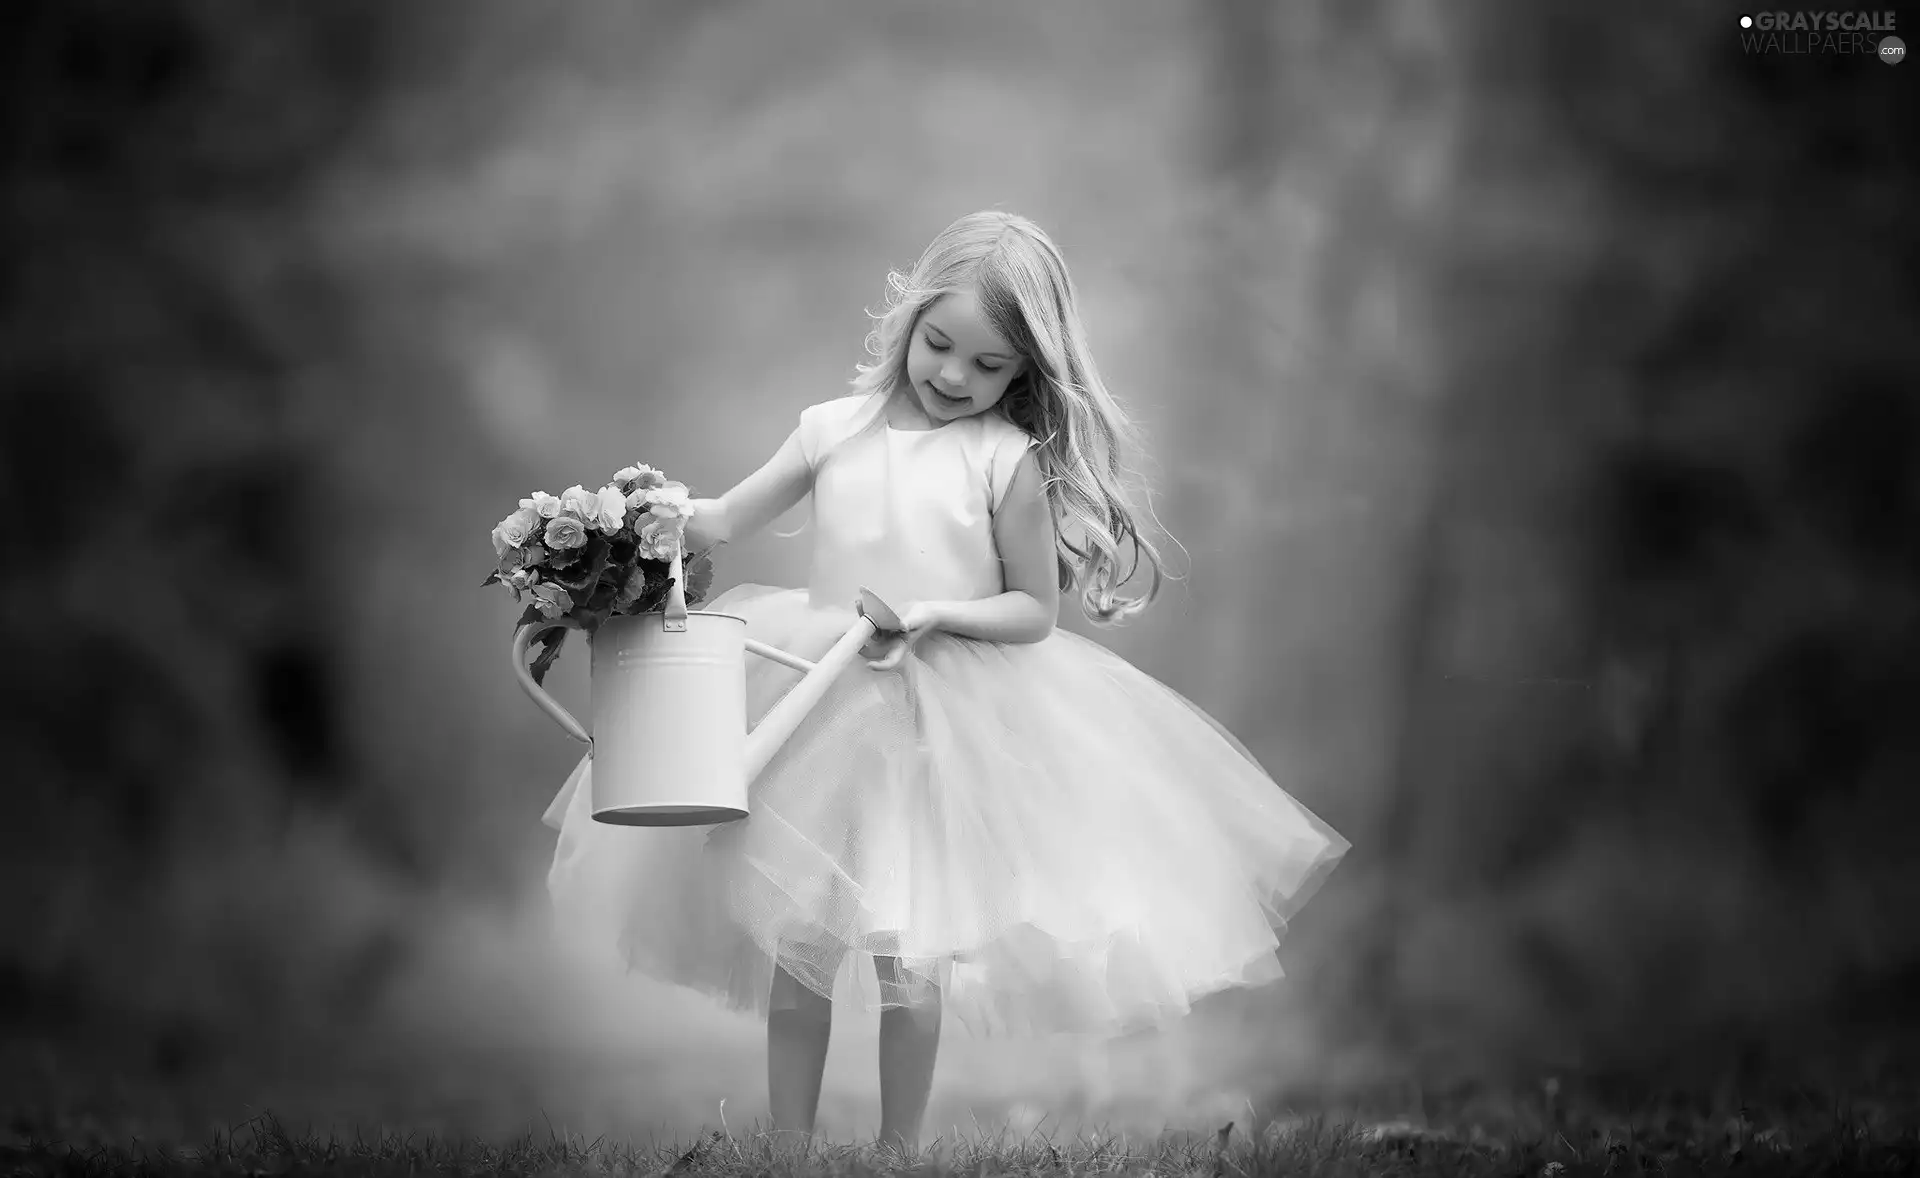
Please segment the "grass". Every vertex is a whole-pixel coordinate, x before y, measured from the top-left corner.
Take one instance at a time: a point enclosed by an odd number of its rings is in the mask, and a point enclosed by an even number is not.
[[[1063,1130],[1064,1111],[1033,1131],[929,1125],[930,1145],[916,1158],[899,1158],[876,1146],[797,1141],[717,1118],[721,1129],[697,1140],[582,1138],[547,1125],[521,1137],[462,1135],[462,1125],[519,1126],[540,1107],[540,1088],[515,1089],[513,1069],[486,1069],[442,1090],[417,1069],[402,1077],[358,1070],[340,1080],[359,1110],[324,1123],[354,1125],[373,1112],[404,1130],[318,1135],[289,1125],[306,1111],[339,1107],[298,1086],[269,1090],[253,1065],[221,1084],[207,1071],[152,1072],[88,1059],[75,1043],[0,1043],[0,1175],[285,1175],[318,1174],[631,1175],[641,1178],[906,1175],[967,1177],[1149,1174],[1172,1178],[1265,1178],[1269,1175],[1549,1178],[1697,1175],[1920,1174],[1920,1054],[1913,1039],[1877,1035],[1846,1049],[1835,1037],[1828,1062],[1799,1057],[1639,1069],[1633,1077],[1573,1074],[1500,1083],[1484,1079],[1297,1090],[1203,1133],[1153,1133]],[[324,1047],[309,1043],[280,1055],[311,1088],[328,1061]],[[478,1092],[499,1098],[464,1121],[459,1106]],[[1130,1126],[1158,1125],[1159,1117],[1115,1112]],[[1665,1078],[1659,1089],[1644,1086],[1652,1073]]]
[[[1268,1175],[1383,1176],[1542,1176],[1890,1174],[1920,1172],[1920,1134],[1882,1109],[1862,1112],[1834,1106],[1825,1116],[1755,1117],[1742,1110],[1723,1122],[1656,1106],[1619,1121],[1571,1115],[1540,1131],[1491,1132],[1477,1123],[1446,1128],[1340,1121],[1321,1116],[1269,1119],[1257,1133],[1232,1123],[1210,1134],[1143,1137],[1094,1133],[1058,1142],[1041,1130],[1018,1138],[979,1131],[954,1139],[936,1139],[919,1157],[903,1158],[877,1146],[804,1142],[760,1132],[716,1131],[698,1141],[635,1143],[571,1138],[551,1131],[499,1145],[394,1133],[369,1140],[294,1136],[272,1115],[260,1115],[192,1149],[160,1149],[139,1144],[87,1146],[28,1133],[0,1151],[6,1173],[20,1175],[244,1175],[250,1178],[312,1174],[636,1175],[645,1178],[734,1178],[745,1175],[856,1176],[876,1174],[953,1175],[976,1178],[1010,1175],[1151,1174],[1182,1178],[1263,1178]]]

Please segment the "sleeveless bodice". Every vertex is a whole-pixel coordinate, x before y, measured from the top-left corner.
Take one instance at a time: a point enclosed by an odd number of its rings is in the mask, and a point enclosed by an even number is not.
[[[810,599],[818,606],[851,606],[860,588],[869,587],[896,606],[922,600],[973,600],[997,595],[1006,589],[992,530],[993,516],[1031,439],[998,413],[983,413],[920,432],[890,428],[866,396],[854,396],[812,407],[801,415],[800,443],[815,476],[812,494],[813,545],[809,578]]]

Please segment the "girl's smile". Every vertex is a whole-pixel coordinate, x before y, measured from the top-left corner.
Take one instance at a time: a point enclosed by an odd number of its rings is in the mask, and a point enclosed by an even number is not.
[[[926,386],[941,403],[957,408],[963,407],[970,403],[970,398],[953,396],[939,389],[937,385],[930,382]]]

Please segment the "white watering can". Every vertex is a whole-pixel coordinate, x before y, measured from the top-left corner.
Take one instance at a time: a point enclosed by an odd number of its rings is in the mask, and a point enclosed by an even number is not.
[[[682,562],[677,555],[672,564],[673,584],[664,610],[608,618],[591,638],[591,693],[594,721],[591,733],[532,679],[526,660],[530,642],[557,627],[580,628],[573,619],[542,620],[519,627],[511,644],[514,672],[525,692],[573,738],[586,744],[592,761],[592,817],[603,823],[648,827],[712,825],[748,817],[748,788],[875,633],[903,629],[899,615],[869,590],[861,590],[858,619],[816,664],[746,637],[745,618],[686,608]],[[748,733],[746,718],[745,655],[749,652],[806,673]]]

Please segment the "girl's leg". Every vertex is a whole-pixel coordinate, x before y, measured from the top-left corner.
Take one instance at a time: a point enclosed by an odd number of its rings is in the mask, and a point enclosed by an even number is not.
[[[771,1117],[775,1131],[796,1131],[810,1135],[814,1129],[831,1029],[831,1001],[794,979],[784,968],[775,967],[769,1004],[767,1069]]]
[[[929,1097],[940,1036],[942,1009],[939,989],[927,983],[924,994],[916,993],[912,1003],[884,1010],[880,1021],[879,1060],[882,1114],[881,1141],[909,1153],[915,1153]],[[906,981],[896,958],[876,957],[876,969],[883,986]]]

